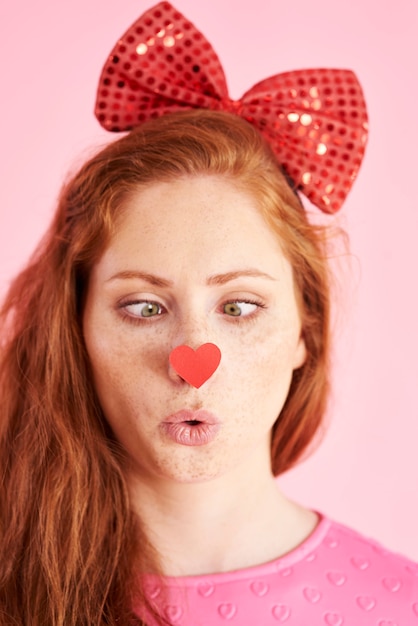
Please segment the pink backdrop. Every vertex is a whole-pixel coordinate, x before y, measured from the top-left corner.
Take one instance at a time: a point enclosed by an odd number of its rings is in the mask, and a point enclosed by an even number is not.
[[[340,282],[345,294],[340,300],[336,334],[334,394],[328,432],[322,445],[311,458],[280,480],[286,492],[303,502],[380,539],[390,547],[418,559],[417,443],[418,439],[418,334],[415,327],[417,318],[418,218],[415,196],[410,183],[416,179],[418,137],[416,103],[418,96],[416,76],[418,5],[414,0],[398,0],[396,4],[369,0],[297,0],[293,1],[259,0],[253,4],[239,0],[176,0],[176,6],[206,33],[224,63],[232,97],[238,98],[251,84],[271,74],[297,68],[323,66],[354,68],[365,89],[371,120],[371,137],[363,168],[338,222],[349,231],[352,256],[340,264]],[[103,62],[118,37],[152,3],[147,0],[75,0],[69,1],[4,2],[0,11],[2,74],[2,180],[0,191],[0,292],[4,292],[10,278],[22,265],[49,222],[59,187],[66,172],[87,154],[88,149],[110,139],[92,117],[96,84]]]

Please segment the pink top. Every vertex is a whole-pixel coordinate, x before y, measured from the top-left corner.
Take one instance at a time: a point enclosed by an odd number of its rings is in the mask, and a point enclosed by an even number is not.
[[[321,516],[319,524],[311,535],[297,549],[274,561],[258,566],[236,571],[211,575],[164,578],[168,589],[163,592],[155,577],[146,578],[149,595],[174,626],[275,626],[281,624],[295,626],[418,626],[418,565],[403,557],[387,551],[374,541],[366,538],[342,525]]]

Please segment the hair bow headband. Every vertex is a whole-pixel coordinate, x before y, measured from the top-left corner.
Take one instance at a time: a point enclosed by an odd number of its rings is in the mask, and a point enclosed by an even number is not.
[[[258,83],[236,101],[230,99],[222,66],[211,45],[195,27],[168,2],[160,2],[141,16],[118,41],[107,60],[100,77],[95,112],[101,125],[109,131],[127,131],[147,120],[175,111],[196,108],[229,111],[242,117],[255,126],[270,144],[280,164],[297,187],[318,207],[325,212],[334,213],[341,207],[355,179],[363,158],[367,137],[367,112],[361,87],[354,73],[348,70],[336,69],[308,69],[277,74]]]

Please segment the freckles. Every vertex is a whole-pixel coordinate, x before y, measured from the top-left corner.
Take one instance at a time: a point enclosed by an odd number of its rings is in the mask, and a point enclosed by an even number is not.
[[[154,375],[168,369],[168,347],[165,342],[160,341],[159,334],[151,336],[148,332],[146,336],[142,336],[138,333],[121,333],[102,351],[104,359],[110,362],[110,368],[114,371],[115,375],[127,378],[135,377],[142,386],[146,385],[148,380]]]
[[[243,345],[245,349],[241,352],[239,360],[240,370],[246,371],[252,375],[261,375],[263,379],[269,378],[268,373],[276,373],[282,370],[286,370],[289,366],[293,342],[296,346],[296,341],[294,337],[294,332],[279,332],[260,332],[256,335],[252,335]]]
[[[209,480],[216,477],[219,472],[219,452],[215,452],[209,449],[205,450],[200,449],[195,457],[190,450],[176,450],[173,454],[172,450],[163,449],[156,451],[153,461],[158,472],[162,475],[170,475],[183,482],[192,482],[196,480]]]

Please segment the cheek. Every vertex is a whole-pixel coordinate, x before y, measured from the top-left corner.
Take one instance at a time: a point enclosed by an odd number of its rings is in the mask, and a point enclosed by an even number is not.
[[[226,342],[222,373],[228,382],[226,391],[233,393],[235,397],[240,395],[242,405],[249,402],[262,406],[267,406],[278,414],[285,399],[291,382],[294,366],[294,358],[296,347],[298,343],[298,329],[292,328],[278,330],[277,327],[270,329],[265,328],[256,333],[249,333],[240,337],[239,341],[231,346]]]
[[[113,320],[100,320],[92,316],[85,319],[85,338],[87,351],[95,373],[97,380],[108,380],[113,383],[118,382],[119,386],[132,379],[137,380],[144,377],[149,377],[153,370],[161,369],[165,356],[162,352],[162,340],[157,333],[152,334],[148,333],[143,339],[141,330],[128,326],[124,327]]]
[[[92,371],[94,386],[101,406],[106,416],[111,415],[118,404],[122,409],[129,387],[129,382],[135,375],[135,360],[129,352],[121,339],[111,326],[97,316],[93,315],[91,311],[87,311],[84,320],[84,334],[87,351]]]
[[[145,350],[132,345],[126,345],[121,342],[100,342],[100,344],[91,346],[89,353],[93,369],[94,379],[99,396],[110,396],[114,393],[117,397],[117,401],[124,397],[128,398],[133,389],[146,386],[150,381],[158,367],[154,354],[149,345]]]

